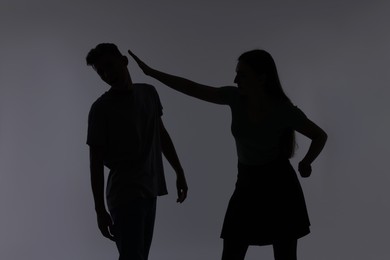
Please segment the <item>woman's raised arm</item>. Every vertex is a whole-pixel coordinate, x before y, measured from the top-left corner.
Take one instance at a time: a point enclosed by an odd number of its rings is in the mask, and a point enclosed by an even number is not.
[[[136,62],[145,74],[152,77],[175,90],[176,90],[190,96],[206,101],[218,104],[224,104],[223,100],[217,87],[213,87],[200,84],[184,78],[168,74],[154,69],[148,66],[133,53],[129,49],[128,52],[130,55]]]

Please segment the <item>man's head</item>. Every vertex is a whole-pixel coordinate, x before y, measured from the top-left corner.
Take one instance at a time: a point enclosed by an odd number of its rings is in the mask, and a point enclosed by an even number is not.
[[[111,43],[102,43],[97,45],[94,49],[90,50],[86,58],[87,65],[92,66],[101,78],[104,81],[112,87],[120,89],[123,88],[128,88],[131,84],[131,80],[130,75],[127,68],[128,60],[126,56],[123,56],[116,45]]]

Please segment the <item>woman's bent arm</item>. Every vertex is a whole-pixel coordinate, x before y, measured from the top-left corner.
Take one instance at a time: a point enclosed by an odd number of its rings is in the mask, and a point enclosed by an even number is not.
[[[323,149],[327,140],[327,133],[314,123],[308,119],[307,119],[304,124],[295,130],[300,133],[311,139],[312,141],[308,150],[306,154],[299,164],[298,169],[302,177],[309,177],[311,173],[311,163],[316,159]]]

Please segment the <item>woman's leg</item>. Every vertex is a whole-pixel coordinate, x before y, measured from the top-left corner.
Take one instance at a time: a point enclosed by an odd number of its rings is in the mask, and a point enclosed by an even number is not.
[[[296,239],[294,240],[289,240],[278,242],[273,244],[274,256],[275,260],[297,260],[297,241]]]
[[[249,245],[244,243],[239,242],[226,239],[224,239],[223,249],[222,260],[242,260],[244,259]]]

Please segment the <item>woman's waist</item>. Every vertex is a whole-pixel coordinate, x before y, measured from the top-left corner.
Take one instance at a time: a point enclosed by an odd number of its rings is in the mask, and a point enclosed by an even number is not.
[[[286,167],[291,166],[290,162],[288,158],[281,158],[277,157],[277,158],[262,161],[261,163],[252,163],[244,162],[239,159],[238,162],[238,169],[239,171],[252,172],[265,171],[269,171],[269,170],[273,171],[282,167]]]
[[[263,193],[272,190],[278,190],[283,187],[289,183],[295,182],[296,176],[295,172],[288,159],[279,159],[281,160],[276,160],[263,165],[249,165],[238,162],[238,172],[236,185],[236,191],[247,193],[249,192],[250,194],[259,192]]]

